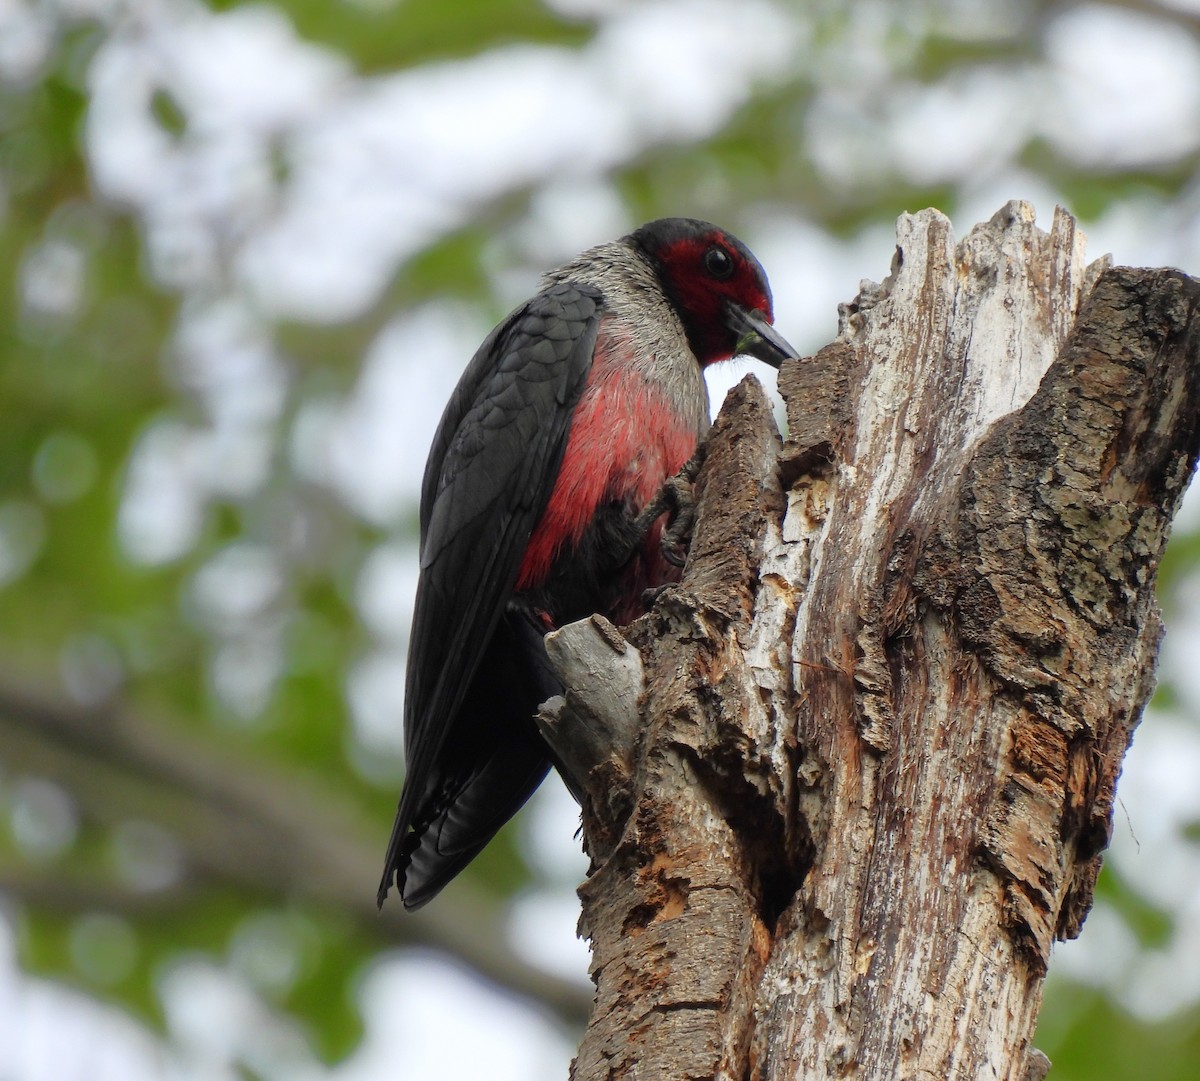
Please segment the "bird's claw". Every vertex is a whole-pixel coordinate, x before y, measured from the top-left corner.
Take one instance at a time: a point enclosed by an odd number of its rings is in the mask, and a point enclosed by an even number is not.
[[[696,516],[696,505],[690,481],[677,476],[668,480],[664,487],[670,512],[668,522],[660,537],[660,551],[667,562],[676,567],[682,568],[686,561]]]
[[[682,568],[685,564],[690,545],[697,512],[693,486],[704,460],[704,448],[702,444],[674,477],[668,478],[660,492],[660,498],[669,514],[668,522],[660,537],[660,551],[667,562],[676,567]]]

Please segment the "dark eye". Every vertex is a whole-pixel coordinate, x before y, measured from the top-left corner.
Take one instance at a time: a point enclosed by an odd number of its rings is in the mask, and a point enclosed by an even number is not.
[[[712,277],[721,280],[729,278],[733,274],[734,264],[731,255],[723,248],[719,246],[713,246],[706,251],[704,257],[705,268]]]

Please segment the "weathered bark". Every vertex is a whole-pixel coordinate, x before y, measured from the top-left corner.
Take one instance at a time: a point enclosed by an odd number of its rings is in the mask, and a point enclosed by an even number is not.
[[[582,889],[582,928],[592,941],[596,1002],[573,1078],[1023,1078],[1052,940],[1078,934],[1108,839],[1119,764],[1150,691],[1161,625],[1152,587],[1166,532],[1200,446],[1200,285],[1176,272],[1084,267],[1082,236],[1062,211],[1047,236],[1025,204],[1012,204],[956,245],[945,217],[931,211],[901,219],[893,274],[845,309],[837,341],[781,373],[790,435],[781,446],[760,388],[750,379],[734,392],[716,424],[699,486],[700,515],[684,581],[624,634],[640,654],[632,660],[611,628],[585,623],[563,631],[554,647],[570,689],[546,728],[584,788],[584,835],[594,868]],[[572,668],[602,686],[615,662],[623,674],[619,695],[587,693]],[[640,687],[640,723],[629,706]]]

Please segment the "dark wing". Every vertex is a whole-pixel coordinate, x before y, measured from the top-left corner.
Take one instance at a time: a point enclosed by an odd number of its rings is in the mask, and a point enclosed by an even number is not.
[[[431,788],[440,782],[442,756],[470,754],[466,732],[455,732],[457,718],[510,599],[528,539],[549,500],[568,437],[571,417],[590,372],[601,308],[600,292],[588,286],[562,283],[540,293],[501,324],[480,347],[452,395],[435,436],[421,491],[421,564],[408,657],[405,708],[406,778],[380,891],[381,900],[405,861],[409,828],[430,817],[429,801],[443,798]]]

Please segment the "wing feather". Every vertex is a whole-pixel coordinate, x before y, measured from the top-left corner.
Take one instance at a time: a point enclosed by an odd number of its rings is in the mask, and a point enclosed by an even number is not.
[[[602,307],[600,292],[584,284],[560,283],[538,294],[499,325],[478,349],[451,397],[435,435],[422,485],[420,570],[409,650],[404,711],[406,780],[389,848],[381,898],[402,864],[405,837],[435,793],[429,791],[464,698],[513,591],[526,544],[549,499],[568,438],[572,413],[583,391],[591,366]]]

